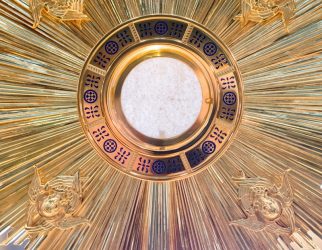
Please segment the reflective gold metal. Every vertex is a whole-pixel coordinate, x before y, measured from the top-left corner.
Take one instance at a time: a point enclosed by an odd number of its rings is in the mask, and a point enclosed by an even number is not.
[[[29,201],[30,201],[28,210],[26,230],[31,233],[41,233],[46,232],[55,228],[65,229],[68,228],[83,224],[88,224],[89,220],[79,217],[74,217],[73,214],[80,208],[83,198],[81,184],[81,180],[78,172],[73,176],[58,176],[42,185],[42,183],[36,166],[35,169],[35,174],[29,189]]]
[[[135,1],[123,0],[85,1],[85,12],[94,20],[80,30],[52,24],[50,14],[44,14],[39,30],[30,30],[30,15],[26,11],[26,1],[0,0],[0,233],[0,249],[23,247],[29,249],[257,249],[322,249],[321,231],[322,121],[321,75],[322,49],[321,0],[296,1],[297,11],[288,27],[293,31],[286,37],[281,23],[268,21],[270,25],[248,25],[242,28],[233,18],[240,9],[241,0],[218,1],[210,0],[153,0]],[[89,54],[97,40],[117,25],[133,17],[143,16],[150,13],[167,13],[192,19],[202,23],[227,44],[236,58],[244,83],[243,119],[237,135],[227,151],[213,164],[214,159],[206,158],[210,163],[206,171],[180,181],[167,182],[141,181],[125,175],[109,167],[106,162],[121,168],[102,151],[100,158],[95,152],[101,150],[90,137],[92,146],[87,142],[78,120],[75,84],[84,63],[84,56]],[[53,229],[45,236],[40,234],[31,236],[25,230],[29,186],[34,176],[33,164],[41,165],[41,172],[49,181],[62,173],[75,173],[78,169],[90,178],[83,187],[84,199],[77,216],[83,215],[90,219],[91,228],[81,225],[65,230]],[[295,222],[300,231],[294,232],[291,237],[275,235],[264,230],[257,232],[238,226],[228,226],[230,221],[246,218],[238,203],[238,193],[231,177],[242,169],[247,176],[266,178],[273,185],[281,173],[290,167],[289,180],[294,192],[293,208],[295,213]],[[140,27],[131,24],[139,20],[131,20],[127,25],[135,42],[148,43],[151,37],[140,38]],[[108,70],[90,62],[86,67],[102,79],[98,83],[102,85]],[[181,41],[176,38],[177,44],[188,44],[195,24],[187,19],[188,26]],[[198,48],[188,45],[195,54],[202,53]],[[166,42],[170,40],[168,35],[159,40]],[[6,228],[10,228],[10,234],[2,234]],[[214,77],[221,83],[220,73]],[[83,121],[86,134],[90,136],[86,126]],[[289,221],[285,221],[285,227],[290,227]],[[148,174],[139,178],[149,179]],[[190,172],[197,172],[194,166]]]
[[[83,10],[84,0],[29,0],[29,5],[34,22],[33,28],[37,28],[40,24],[40,20],[42,17],[42,12],[45,11],[55,18],[61,21],[72,21],[81,28],[81,22],[89,19],[84,13],[83,15]]]
[[[116,63],[112,73],[106,80],[111,84],[106,85],[107,89],[103,91],[105,99],[103,99],[104,109],[108,111],[108,115],[113,123],[112,125],[118,132],[118,136],[123,137],[124,140],[130,140],[133,146],[138,150],[143,149],[147,150],[153,154],[163,151],[167,152],[179,149],[187,144],[191,144],[200,132],[212,122],[211,117],[215,116],[218,107],[213,107],[217,101],[218,97],[211,85],[216,79],[212,72],[202,58],[187,48],[179,44],[169,43],[157,42],[154,44],[144,44],[137,47],[128,52],[125,57],[121,57]],[[204,101],[199,115],[192,127],[182,134],[176,137],[168,139],[157,139],[146,136],[134,129],[127,121],[122,111],[120,98],[124,80],[130,71],[138,64],[144,60],[153,57],[163,57],[161,56],[175,58],[188,64],[195,72],[198,77],[202,91],[204,100],[214,100],[211,103]]]
[[[104,37],[95,47],[88,58],[81,74],[78,93],[79,112],[83,128],[90,142],[103,158],[113,166],[125,173],[142,179],[160,181],[184,178],[200,171],[220,157],[231,141],[240,121],[242,106],[242,87],[240,75],[234,59],[230,52],[215,35],[198,24],[186,19],[165,15],[160,16],[150,16],[133,20],[118,27]],[[121,94],[124,81],[129,72],[139,63],[151,57],[169,57],[177,59],[187,64],[193,69],[199,80],[203,99],[201,111],[195,122],[187,131],[180,135],[169,139],[158,139],[145,136],[131,126],[123,113],[121,106]]]
[[[229,224],[246,228],[255,231],[260,231],[265,230],[272,233],[281,234],[291,234],[296,231],[294,211],[292,206],[293,200],[293,191],[288,176],[288,171],[285,171],[281,179],[281,183],[279,187],[266,178],[257,177],[253,178],[246,178],[244,172],[241,172],[241,176],[232,179],[239,185],[238,195],[240,208],[247,214],[247,218],[234,221]],[[284,227],[285,223],[289,227]]]
[[[278,15],[282,18],[285,28],[287,29],[289,21],[294,15],[295,10],[296,6],[294,0],[241,0],[241,14],[235,18],[239,19],[242,25],[246,25],[249,22],[253,22],[260,23],[268,20]]]

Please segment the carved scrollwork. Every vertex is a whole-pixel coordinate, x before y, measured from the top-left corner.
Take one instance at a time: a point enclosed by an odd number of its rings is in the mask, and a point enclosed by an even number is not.
[[[244,172],[241,172],[241,176],[233,178],[233,181],[239,186],[238,193],[239,205],[246,215],[247,218],[233,221],[229,224],[242,227],[255,231],[260,231],[264,230],[269,232],[273,232],[279,234],[291,234],[296,230],[294,212],[292,207],[293,197],[293,193],[291,185],[289,181],[288,172],[287,170],[281,178],[281,183],[279,187],[268,179],[259,177],[251,178],[246,178]]]
[[[44,184],[42,184],[37,168],[35,166],[35,174],[29,189],[29,205],[26,230],[30,232],[37,232],[48,231],[54,228],[66,229],[67,228],[82,224],[88,224],[89,220],[79,217],[74,217],[73,214],[80,208],[83,198],[80,175],[78,171],[74,176],[58,176]]]

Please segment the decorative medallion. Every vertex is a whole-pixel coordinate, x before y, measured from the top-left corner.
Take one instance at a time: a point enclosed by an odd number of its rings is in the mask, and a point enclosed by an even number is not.
[[[247,218],[238,220],[231,222],[231,225],[243,227],[255,231],[260,231],[264,230],[270,232],[280,234],[292,234],[295,230],[295,221],[294,212],[292,207],[293,199],[293,192],[289,181],[288,172],[287,170],[281,178],[281,183],[279,187],[267,179],[258,177],[252,178],[246,178],[244,173],[241,171],[241,176],[233,179],[239,186],[238,195],[241,208],[247,216]],[[289,225],[286,227],[283,225]]]
[[[294,12],[296,7],[294,0],[241,0],[241,14],[235,18],[239,19],[242,25],[245,25],[249,22],[253,22],[260,23],[269,20],[275,16],[280,15],[283,21],[286,30],[290,19],[294,16]]]
[[[84,131],[92,145],[106,161],[119,170],[132,176],[144,179],[160,181],[182,178],[198,172],[216,160],[228,146],[232,139],[241,119],[242,103],[242,84],[238,68],[228,48],[211,32],[197,23],[181,18],[170,16],[149,16],[127,22],[106,35],[90,54],[83,69],[80,79],[78,94],[79,111]],[[132,127],[127,120],[121,108],[120,97],[124,80],[133,67],[147,58],[163,56],[170,57],[182,61],[190,66],[198,78],[201,88],[203,101],[198,118],[188,131],[169,139],[156,139],[144,135]]]
[[[44,184],[42,184],[37,168],[35,166],[35,174],[28,192],[30,200],[26,229],[29,233],[45,232],[55,228],[64,229],[78,225],[84,224],[88,224],[89,220],[79,217],[74,217],[73,214],[80,208],[83,198],[81,184],[81,180],[78,172],[73,176],[59,176],[51,180]]]
[[[42,12],[45,10],[49,14],[55,18],[61,21],[72,21],[81,28],[81,22],[89,19],[84,13],[83,15],[83,10],[84,0],[29,0],[29,5],[34,22],[33,24],[33,28],[37,28],[40,23],[40,19],[42,18]]]

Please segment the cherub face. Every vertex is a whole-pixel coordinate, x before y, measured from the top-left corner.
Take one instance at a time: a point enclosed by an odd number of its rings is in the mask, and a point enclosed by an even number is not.
[[[44,198],[40,201],[39,208],[39,213],[46,217],[53,217],[58,216],[61,212],[62,211],[61,202],[62,197],[61,196],[59,193],[53,193],[48,195],[43,197]]]
[[[281,215],[282,209],[280,202],[277,200],[268,196],[261,196],[260,198],[259,196],[257,202],[258,206],[257,211],[259,211],[265,219],[270,220],[274,220],[276,219]]]

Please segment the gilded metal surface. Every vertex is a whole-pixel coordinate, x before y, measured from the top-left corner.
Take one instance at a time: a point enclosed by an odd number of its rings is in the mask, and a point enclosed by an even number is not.
[[[169,16],[151,16],[133,20],[114,29],[111,33],[107,34],[93,50],[84,66],[80,79],[78,99],[80,115],[84,131],[94,147],[106,161],[123,172],[136,177],[148,180],[171,180],[190,176],[198,172],[216,160],[224,151],[235,133],[241,118],[242,100],[242,86],[238,68],[229,50],[210,32],[196,23],[185,19]],[[134,129],[127,121],[122,111],[120,98],[123,83],[128,73],[139,63],[148,58],[162,56],[175,58],[186,63],[193,69],[199,80],[201,86],[203,101],[201,111],[195,123],[185,132],[179,136],[167,139],[156,139],[148,137]]]
[[[241,0],[241,14],[235,17],[239,19],[242,25],[246,25],[248,22],[252,22],[261,23],[273,18],[273,17],[278,16],[282,18],[284,25],[286,29],[291,18],[294,16],[296,5],[294,0]]]
[[[78,171],[74,176],[58,176],[49,181],[44,184],[43,185],[36,166],[35,169],[35,174],[28,192],[30,201],[28,210],[26,230],[30,233],[43,233],[56,228],[65,229],[79,225],[90,223],[87,219],[73,216],[73,214],[80,208],[83,198],[80,175]]]
[[[297,232],[293,233],[291,238],[290,247],[295,250],[318,250],[322,249],[322,238],[318,235],[314,233],[311,230],[307,232],[308,237],[304,238]],[[288,249],[288,247],[282,244],[281,243],[281,247],[284,249]],[[282,242],[281,239],[280,242]]]
[[[81,22],[89,19],[83,12],[84,0],[29,0],[29,7],[34,21],[33,28],[37,28],[39,26],[43,11],[47,12],[52,16],[56,18],[60,21],[72,21],[81,28]]]
[[[219,1],[207,0],[133,0],[85,1],[84,12],[93,21],[84,23],[81,30],[45,15],[37,29],[32,29],[28,0],[0,0],[0,235],[9,226],[11,231],[1,246],[21,245],[30,235],[25,230],[27,208],[29,203],[28,190],[34,175],[34,164],[39,167],[41,175],[50,180],[58,176],[73,176],[78,170],[89,179],[82,185],[84,197],[79,215],[83,215],[91,221],[91,227],[81,225],[64,230],[54,229],[43,235],[34,233],[27,246],[28,249],[246,249],[276,250],[321,249],[321,216],[322,199],[321,195],[322,95],[321,75],[322,45],[321,0],[296,0],[296,12],[288,26],[290,32],[286,33],[281,19],[274,18],[263,25],[247,25],[243,27],[233,18],[241,12],[240,0]],[[243,116],[235,138],[225,153],[204,171],[185,179],[168,182],[145,181],[133,178],[116,170],[100,157],[87,140],[79,121],[77,94],[80,74],[87,57],[98,42],[115,27],[131,19],[152,14],[165,14],[184,17],[202,24],[229,47],[237,62],[244,83]],[[299,230],[290,237],[286,234],[278,236],[264,230],[257,232],[238,226],[229,226],[229,222],[246,217],[238,203],[237,188],[232,178],[242,170],[249,177],[259,176],[279,184],[279,178],[287,169],[294,196],[293,205],[296,226]],[[192,33],[188,26],[183,41]],[[91,66],[100,75],[106,71]]]
[[[238,197],[241,208],[247,216],[247,218],[233,221],[229,224],[242,227],[258,232],[259,231],[265,230],[272,233],[281,234],[291,234],[296,230],[295,225],[295,220],[294,211],[292,206],[293,200],[293,191],[288,178],[288,171],[286,171],[281,178],[281,184],[278,186],[273,183],[269,180],[265,178],[256,177],[247,179],[243,171],[240,177],[235,177],[234,180],[239,186]],[[283,226],[283,221],[288,226],[286,227]]]

